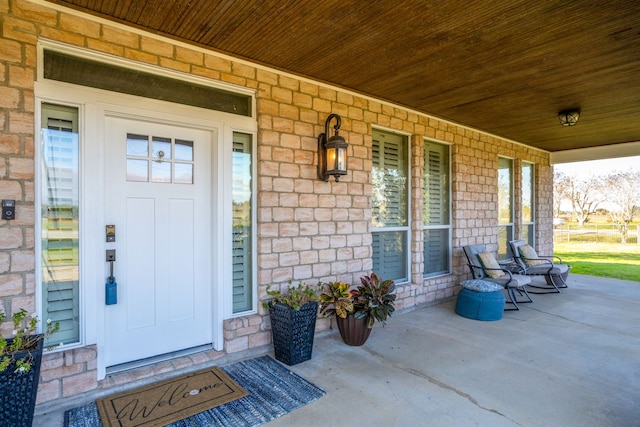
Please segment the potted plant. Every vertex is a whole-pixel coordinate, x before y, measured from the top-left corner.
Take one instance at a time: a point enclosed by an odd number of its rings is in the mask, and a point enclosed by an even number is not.
[[[269,310],[274,351],[276,359],[288,365],[294,365],[311,359],[318,310],[317,293],[317,288],[304,283],[300,283],[296,286],[289,286],[286,291],[271,290],[271,286],[267,286],[267,294],[273,298],[262,305]]]
[[[344,282],[330,282],[325,284],[323,292],[320,296],[321,312],[326,318],[335,316],[341,336],[348,345],[357,346],[365,344],[376,321],[385,324],[387,319],[395,310],[395,285],[393,280],[382,280],[374,273],[360,277],[361,283],[354,290]]]
[[[8,425],[19,427],[24,426],[31,426],[35,406],[44,341],[47,336],[59,330],[59,324],[48,320],[46,324],[46,330],[41,334],[36,333],[38,320],[35,315],[29,316],[26,310],[22,309],[12,315],[13,327],[13,338],[0,337],[0,407],[3,420]],[[0,313],[0,323],[4,322],[6,318],[5,313]]]

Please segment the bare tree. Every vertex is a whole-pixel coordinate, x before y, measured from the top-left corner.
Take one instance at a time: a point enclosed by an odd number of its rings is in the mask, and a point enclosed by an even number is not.
[[[562,214],[561,206],[563,201],[570,199],[569,193],[569,189],[570,179],[566,174],[560,171],[554,170],[553,183],[554,196],[553,201],[553,209],[555,218],[559,218]]]
[[[598,206],[603,200],[601,194],[602,182],[602,178],[597,176],[592,176],[591,178],[585,179],[580,179],[572,177],[568,177],[568,196],[571,202],[573,211],[580,226],[583,226],[588,220],[590,215],[595,213]]]
[[[606,200],[609,205],[609,215],[611,220],[616,226],[620,234],[622,243],[627,243],[629,223],[633,221],[634,216],[640,211],[640,171],[636,170],[631,170],[622,172],[618,171],[612,173],[605,178],[605,188]]]

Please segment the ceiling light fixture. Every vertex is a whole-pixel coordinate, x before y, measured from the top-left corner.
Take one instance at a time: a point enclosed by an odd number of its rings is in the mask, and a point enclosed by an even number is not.
[[[558,117],[562,126],[574,126],[578,122],[580,115],[580,109],[573,109],[571,110],[563,110],[558,113]]]

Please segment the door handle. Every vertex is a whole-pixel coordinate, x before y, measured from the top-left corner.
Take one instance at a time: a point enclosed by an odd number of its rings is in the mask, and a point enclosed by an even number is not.
[[[113,272],[114,271],[113,267],[116,260],[116,252],[114,249],[106,250],[106,262],[110,262],[110,273],[106,284],[106,288],[105,301],[106,305],[112,305],[117,303],[117,284],[114,277]]]
[[[116,250],[114,249],[108,249],[110,250],[106,250],[106,262],[110,262],[110,280],[114,279],[113,278],[113,267],[114,263],[116,260]]]

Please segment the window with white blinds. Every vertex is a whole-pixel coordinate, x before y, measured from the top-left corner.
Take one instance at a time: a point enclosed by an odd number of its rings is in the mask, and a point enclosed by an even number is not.
[[[498,255],[498,259],[503,260],[511,257],[508,242],[513,239],[514,220],[513,207],[514,182],[513,173],[513,159],[499,157],[498,162]]]
[[[238,132],[234,132],[233,137],[232,172],[232,207],[233,211],[232,260],[233,304],[233,313],[247,311],[252,309],[252,292],[253,286],[252,275],[252,205],[253,201],[252,192],[252,135]]]
[[[60,323],[60,331],[49,337],[46,345],[75,343],[80,341],[79,328],[79,183],[78,108],[43,103],[41,110],[41,160],[40,164],[41,182],[40,192],[41,230],[42,319]]]
[[[408,142],[405,136],[374,130],[373,135],[372,203],[373,243],[373,271],[383,278],[403,282],[408,280],[408,262],[409,232],[408,209],[408,179],[409,175],[408,158]]]
[[[450,243],[451,239],[450,212],[450,187],[449,146],[425,140],[425,157],[423,177],[423,213],[422,217],[424,226],[424,276],[428,277],[450,273]]]
[[[522,226],[520,238],[524,240],[533,247],[535,247],[534,234],[535,236],[535,222],[534,199],[535,195],[534,188],[534,164],[525,162],[522,162]]]

